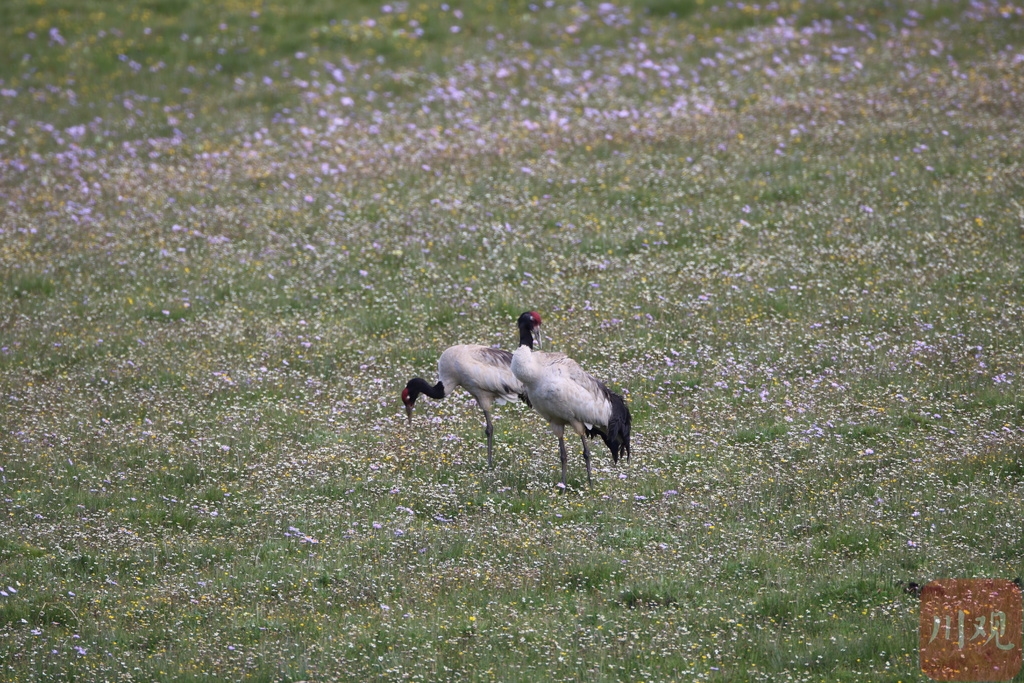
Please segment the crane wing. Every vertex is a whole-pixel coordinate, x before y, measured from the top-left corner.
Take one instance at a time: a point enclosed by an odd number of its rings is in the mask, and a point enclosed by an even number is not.
[[[573,360],[563,354],[544,353],[537,360],[545,366],[536,387],[528,387],[531,400],[538,405],[542,402],[564,418],[569,418],[582,423],[589,429],[596,425],[607,425],[611,415],[611,403],[608,397],[609,390],[598,380],[584,370]]]
[[[461,345],[451,347],[444,352],[439,360],[438,366],[439,374],[446,387],[460,385],[479,399],[485,394],[490,394],[500,403],[506,401],[515,401],[524,391],[523,386],[511,371],[512,352],[480,345]]]

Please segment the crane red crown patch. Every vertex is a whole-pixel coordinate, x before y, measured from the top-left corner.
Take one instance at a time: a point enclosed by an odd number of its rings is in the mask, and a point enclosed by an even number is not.
[[[933,679],[941,681],[1010,681],[1022,670],[1022,596],[1020,588],[1011,581],[994,579],[947,579],[933,581],[923,588],[920,598],[920,665],[922,672]]]

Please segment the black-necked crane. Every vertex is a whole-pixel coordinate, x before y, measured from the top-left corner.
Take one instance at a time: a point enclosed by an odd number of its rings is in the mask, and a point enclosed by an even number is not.
[[[493,428],[491,414],[493,406],[520,399],[527,403],[523,386],[511,371],[512,352],[480,345],[456,345],[446,349],[438,359],[438,382],[434,385],[419,377],[412,378],[403,390],[401,395],[410,424],[414,405],[420,393],[437,400],[447,397],[460,385],[476,400],[485,417],[489,467],[493,467]]]
[[[591,481],[590,453],[587,438],[599,435],[611,451],[613,463],[617,463],[621,454],[630,459],[631,415],[623,397],[613,392],[603,383],[586,372],[572,359],[563,354],[542,352],[533,350],[534,335],[541,323],[539,313],[526,311],[517,321],[520,337],[519,347],[512,355],[511,370],[523,386],[533,408],[548,421],[553,432],[558,438],[562,470],[561,484],[565,487],[567,479],[567,454],[564,439],[564,428],[569,425],[582,439],[589,485]]]

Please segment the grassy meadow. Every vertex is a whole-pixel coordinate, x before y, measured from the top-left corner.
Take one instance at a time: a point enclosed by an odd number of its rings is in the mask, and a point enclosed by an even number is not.
[[[1016,578],[1024,572],[1024,5],[1018,0],[787,0],[755,3],[706,0],[401,0],[385,1],[5,0],[0,9],[0,681],[333,681],[337,680],[610,681],[918,681],[918,604],[907,583],[952,577]],[[481,413],[463,390],[441,403],[421,398],[409,427],[398,394],[413,375],[435,381],[437,355],[454,342],[515,346],[515,316],[528,309],[543,315],[544,349],[566,352],[626,397],[633,414],[633,462],[615,467],[598,441],[594,485],[588,489],[578,438],[571,446],[569,487],[560,491],[557,443],[538,416],[521,404],[495,411],[495,470],[488,469]]]

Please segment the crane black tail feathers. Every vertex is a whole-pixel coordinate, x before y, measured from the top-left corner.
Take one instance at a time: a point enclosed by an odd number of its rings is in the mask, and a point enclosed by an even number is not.
[[[612,405],[612,412],[606,431],[597,427],[587,430],[587,435],[592,438],[596,435],[601,437],[611,452],[614,464],[618,463],[620,456],[624,456],[628,463],[631,457],[631,447],[630,443],[631,429],[631,415],[623,397],[607,390],[607,397]]]

